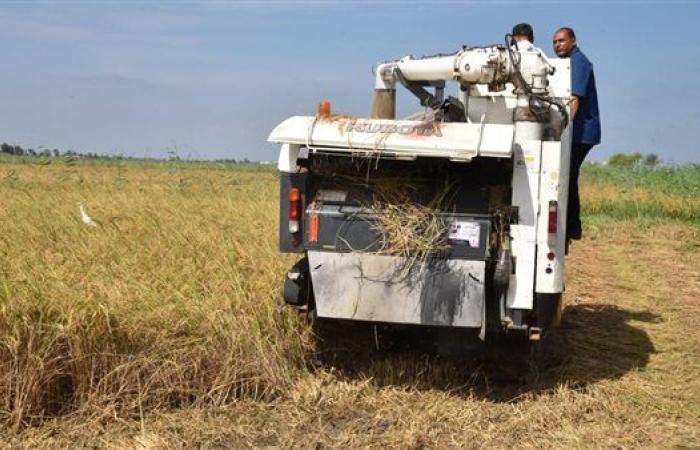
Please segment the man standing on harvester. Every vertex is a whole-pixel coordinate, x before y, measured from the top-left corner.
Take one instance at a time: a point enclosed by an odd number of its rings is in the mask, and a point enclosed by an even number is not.
[[[601,129],[593,65],[577,46],[575,33],[571,28],[563,27],[556,31],[553,37],[553,45],[555,53],[561,58],[567,57],[571,59],[572,87],[571,116],[573,120],[571,159],[567,220],[567,239],[579,240],[582,236],[582,228],[580,218],[580,204],[578,182],[580,168],[586,156],[593,146],[599,144],[601,140]]]
[[[531,25],[527,23],[519,23],[513,27],[512,31],[512,35],[513,45],[515,50],[524,51],[535,51],[534,42],[534,34],[533,29]]]

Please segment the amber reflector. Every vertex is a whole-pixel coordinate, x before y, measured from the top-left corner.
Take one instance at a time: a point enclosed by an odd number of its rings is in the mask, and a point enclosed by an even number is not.
[[[318,108],[318,115],[322,117],[326,117],[330,116],[331,112],[331,105],[329,101],[325,100],[324,100],[319,103]]]

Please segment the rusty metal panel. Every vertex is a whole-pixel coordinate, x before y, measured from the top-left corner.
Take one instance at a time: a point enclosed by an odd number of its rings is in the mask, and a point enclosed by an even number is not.
[[[466,327],[481,327],[483,321],[485,261],[457,260],[437,260],[423,264],[417,263],[408,268],[406,259],[391,256],[361,253],[335,253],[309,250],[308,255],[317,312],[320,317],[396,323]]]

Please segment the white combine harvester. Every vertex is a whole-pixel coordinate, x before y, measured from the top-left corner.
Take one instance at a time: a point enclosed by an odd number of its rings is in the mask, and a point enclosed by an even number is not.
[[[570,145],[568,106],[571,95],[571,76],[569,59],[548,60],[540,51],[518,51],[509,46],[465,47],[453,54],[420,58],[406,57],[377,65],[371,118],[356,118],[331,114],[329,104],[323,101],[316,116],[295,116],[281,123],[272,132],[268,141],[281,144],[278,167],[281,175],[280,251],[303,253],[303,258],[288,272],[284,292],[285,302],[319,318],[469,329],[483,340],[502,333],[539,340],[542,330],[559,324],[565,264],[565,235]],[[418,260],[409,255],[388,252],[374,206],[387,180],[393,180],[415,204],[437,207],[444,227],[441,249]],[[413,120],[395,119],[396,86],[402,85],[417,97],[426,111]],[[448,81],[454,81],[456,96],[444,96]]]

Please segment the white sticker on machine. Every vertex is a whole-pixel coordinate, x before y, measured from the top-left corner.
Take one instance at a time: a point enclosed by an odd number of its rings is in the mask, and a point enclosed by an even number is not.
[[[479,222],[460,221],[454,221],[450,223],[448,234],[448,239],[452,241],[458,241],[459,243],[468,244],[470,247],[479,248],[480,226]]]

